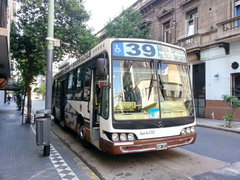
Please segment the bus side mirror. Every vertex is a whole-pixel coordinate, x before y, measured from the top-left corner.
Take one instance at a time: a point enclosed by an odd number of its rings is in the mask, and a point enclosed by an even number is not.
[[[98,87],[100,88],[109,87],[109,85],[108,81],[104,80],[99,80],[98,83]]]
[[[98,58],[96,61],[96,75],[100,77],[103,76],[107,75],[108,73],[108,68],[107,64],[108,66],[107,59],[105,58]]]

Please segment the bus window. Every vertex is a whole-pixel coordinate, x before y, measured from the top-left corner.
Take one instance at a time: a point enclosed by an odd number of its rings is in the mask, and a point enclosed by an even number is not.
[[[104,87],[102,91],[102,95],[101,110],[101,116],[106,119],[108,118],[109,112],[109,89],[108,87]]]
[[[73,95],[74,85],[75,84],[74,81],[74,72],[70,72],[68,76],[67,92],[66,97],[67,95],[67,99],[73,99]]]
[[[104,118],[107,119],[109,114],[109,87],[99,87],[101,86],[97,83],[100,81],[105,81],[107,82],[108,71],[103,70],[102,73],[96,73],[96,96],[95,98],[96,104],[98,107],[98,114]],[[101,69],[103,66],[108,66],[108,59],[106,58],[104,58],[104,64],[100,65],[96,65],[96,72],[100,72],[102,71],[98,71],[99,66]],[[96,64],[98,64],[97,61]],[[105,68],[107,69],[109,67]],[[99,60],[98,58],[97,60]]]
[[[86,65],[85,72],[84,87],[84,100],[86,101],[90,101],[90,97],[91,83],[91,77],[92,67],[92,63],[90,60]]]
[[[161,87],[162,85],[163,93],[163,99],[160,99],[161,113],[161,118],[180,117],[192,116],[193,111],[193,107],[191,94],[191,90],[189,78],[188,73],[188,67],[185,65],[180,65],[163,63],[159,63],[158,66],[158,74],[160,85]]]
[[[57,84],[57,80],[55,80],[54,79],[53,84],[52,88],[53,86],[52,91],[52,101],[54,104],[56,100],[56,96]]]
[[[60,101],[59,102],[60,96],[60,80],[55,80],[55,88],[54,92],[55,90],[54,96],[56,105],[58,105]]]
[[[83,94],[83,88],[84,74],[84,70],[83,66],[81,66],[77,68],[77,72],[75,73],[77,73],[76,82],[76,88],[75,95],[75,99],[80,100],[82,100]]]
[[[72,90],[72,89],[74,85],[74,83],[73,72],[70,72],[68,78],[68,84],[67,88],[68,90]]]

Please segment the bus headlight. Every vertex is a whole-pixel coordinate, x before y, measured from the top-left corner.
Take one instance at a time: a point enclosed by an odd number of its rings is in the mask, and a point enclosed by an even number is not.
[[[193,127],[189,127],[182,129],[182,130],[180,134],[183,135],[191,134],[195,133],[195,126],[191,126]]]
[[[193,127],[195,126],[191,127],[191,133],[195,133],[195,127]]]
[[[181,132],[181,135],[186,135],[186,130],[184,128]]]
[[[128,135],[128,140],[131,141],[135,140],[134,134],[130,133]]]
[[[112,141],[119,141],[119,137],[117,133],[113,133],[112,136]]]
[[[190,134],[191,132],[191,128],[187,128],[186,131],[187,134]]]
[[[125,133],[121,133],[120,136],[120,140],[123,141],[127,141],[127,135]]]

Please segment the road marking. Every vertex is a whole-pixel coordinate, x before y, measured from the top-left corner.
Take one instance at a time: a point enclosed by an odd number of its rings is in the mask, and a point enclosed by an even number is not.
[[[63,159],[61,156],[53,146],[51,144],[51,152],[49,157],[51,160],[54,166],[63,180],[70,180],[68,179],[75,180],[79,180],[79,179],[76,175],[68,165]]]
[[[213,173],[219,174],[221,175],[236,176],[240,177],[240,162],[235,162],[237,163],[234,163],[229,166],[219,169],[213,171]]]
[[[68,165],[64,160],[62,157],[54,147],[51,143],[51,150],[50,155],[49,157],[52,163],[60,176],[62,180],[79,180],[79,178],[77,176]],[[31,128],[34,134],[36,135],[36,131],[32,124],[31,127]]]

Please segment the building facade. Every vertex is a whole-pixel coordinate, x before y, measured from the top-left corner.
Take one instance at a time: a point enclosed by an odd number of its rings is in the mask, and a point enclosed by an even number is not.
[[[196,107],[196,112],[198,116],[207,118],[222,119],[225,114],[230,111],[230,106],[222,101],[224,95],[234,95],[240,98],[240,12],[240,0],[166,0],[139,0],[132,6],[140,10],[146,22],[150,22],[151,30],[151,39],[158,40],[182,46],[186,48],[191,71],[192,82]],[[240,109],[235,113],[235,120],[240,121]]]
[[[197,116],[215,119],[222,119],[225,114],[231,111],[231,106],[223,101],[223,95],[234,95],[240,98],[240,0],[139,0],[130,7],[140,10],[140,11],[145,22],[150,25],[150,38],[154,40],[158,40],[170,43],[184,47],[187,51],[188,61],[190,67],[190,71],[194,95]],[[234,120],[240,121],[240,109],[234,114]],[[104,29],[97,34],[101,38],[106,38]]]
[[[5,95],[6,95],[5,92],[4,92],[7,85],[7,81],[10,77],[11,62],[10,59],[10,26],[14,16],[14,12],[16,11],[16,2],[13,0],[1,0],[0,3],[0,103],[2,103]]]

